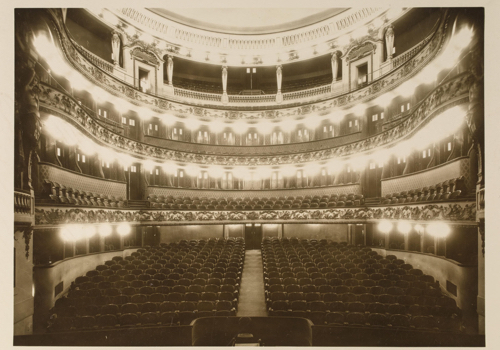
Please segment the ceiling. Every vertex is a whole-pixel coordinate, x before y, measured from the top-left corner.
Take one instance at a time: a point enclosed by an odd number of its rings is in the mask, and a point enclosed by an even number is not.
[[[290,30],[313,24],[326,19],[347,10],[347,8],[183,8],[167,9],[153,8],[148,10],[167,19],[195,28],[216,32],[231,34],[267,34]]]

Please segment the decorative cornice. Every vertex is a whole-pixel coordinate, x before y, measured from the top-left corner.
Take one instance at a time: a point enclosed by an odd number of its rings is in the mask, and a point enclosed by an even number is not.
[[[335,209],[291,210],[231,211],[176,211],[154,210],[128,210],[64,208],[37,208],[35,214],[35,222],[39,229],[45,226],[75,223],[99,223],[136,222],[141,224],[162,223],[166,224],[185,223],[236,223],[256,221],[275,222],[324,222],[339,223],[366,222],[383,219],[396,220],[431,221],[439,220],[476,225],[475,218],[476,206],[474,202],[455,202],[447,203],[401,206],[359,207]]]
[[[94,84],[113,94],[125,99],[134,104],[139,104],[147,106],[160,113],[170,112],[184,114],[193,114],[197,116],[207,118],[240,119],[254,120],[261,119],[278,119],[303,115],[302,107],[285,108],[268,111],[227,111],[219,98],[214,103],[213,96],[222,96],[215,94],[209,94],[211,99],[195,101],[187,98],[187,101],[209,106],[214,106],[220,109],[214,109],[199,107],[194,112],[194,107],[171,101],[164,98],[144,93],[127,85],[111,74],[101,71],[80,52],[69,38],[64,25],[57,16],[53,15],[62,49],[68,61]],[[366,87],[332,98],[332,93],[322,93],[306,101],[300,92],[293,92],[288,99],[285,93],[282,105],[325,100],[313,105],[308,105],[309,113],[318,112],[327,112],[333,108],[349,108],[356,104],[366,102],[389,90],[394,88],[415,74],[438,53],[446,37],[445,25],[448,21],[442,20],[440,25],[429,42],[422,48],[420,52],[405,63]],[[231,102],[226,109],[236,107],[241,108],[253,104],[252,109],[264,109],[277,106],[274,98],[270,102],[255,100],[245,100],[241,102]],[[172,52],[164,51],[156,55],[161,58]],[[176,95],[175,100],[180,98]]]
[[[146,144],[126,138],[107,129],[89,115],[76,101],[60,92],[41,84],[40,103],[40,109],[52,114],[59,115],[99,142],[121,151],[125,151],[139,157],[150,157],[160,161],[170,160],[181,162],[204,164],[215,164],[227,166],[252,166],[263,165],[296,164],[314,161],[320,161],[352,155],[361,152],[371,151],[378,147],[394,143],[407,137],[426,124],[435,116],[454,106],[468,102],[468,87],[471,81],[471,76],[467,73],[463,73],[438,87],[423,100],[406,119],[391,129],[360,141],[337,147],[328,148],[328,144],[319,143],[325,148],[313,151],[301,151],[299,144],[290,145],[290,154],[278,155],[254,155],[250,156],[226,154],[209,155],[200,153],[176,151]],[[307,144],[303,147],[311,147]]]

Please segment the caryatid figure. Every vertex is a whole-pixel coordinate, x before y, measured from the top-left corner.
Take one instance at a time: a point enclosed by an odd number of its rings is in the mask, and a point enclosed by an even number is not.
[[[228,75],[227,66],[222,66],[222,80],[223,90],[222,101],[224,104],[228,103],[227,86],[227,79]]]
[[[112,48],[112,58],[115,65],[117,65],[119,64],[120,54],[120,43],[121,43],[119,35],[115,32],[113,32],[111,40]]]
[[[173,67],[174,65],[172,56],[169,55],[167,59],[167,71],[168,83],[171,87],[172,84],[173,74]]]
[[[393,26],[389,26],[386,30],[385,37],[386,45],[387,57],[388,59],[392,59],[393,55],[394,39],[395,34],[394,32],[394,28]]]
[[[276,101],[277,103],[281,103],[283,100],[282,91],[281,93],[282,81],[282,66],[280,65],[279,64],[276,68],[277,87],[277,92]]]

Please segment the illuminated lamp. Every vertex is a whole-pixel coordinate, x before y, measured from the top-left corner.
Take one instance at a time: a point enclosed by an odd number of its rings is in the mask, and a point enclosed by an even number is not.
[[[98,226],[98,232],[101,237],[106,237],[112,234],[112,228],[110,224],[105,223]]]
[[[124,100],[117,98],[112,101],[112,102],[117,111],[122,114],[128,112],[132,107],[132,105],[128,102]]]
[[[232,171],[233,175],[238,178],[244,178],[248,173],[248,169],[244,167],[234,167]]]
[[[196,119],[189,119],[185,121],[185,124],[190,130],[195,131],[199,129],[202,125],[202,123],[200,120]]]
[[[353,158],[352,157],[349,161],[348,159],[348,164],[350,165],[353,170],[358,171],[363,169],[366,165],[368,160],[366,156],[357,156]]]
[[[248,128],[248,124],[247,124],[243,122],[239,121],[232,124],[232,129],[233,129],[235,133],[240,134],[244,133]]]
[[[450,233],[451,229],[450,229],[449,225],[448,225],[444,223],[432,223],[427,226],[426,231],[428,233],[436,238],[443,238],[447,237]]]
[[[79,143],[78,146],[83,153],[88,155],[92,155],[96,153],[96,146],[92,141],[87,138],[83,138]]]
[[[292,120],[288,121],[284,121],[280,123],[279,124],[280,129],[285,132],[290,132],[294,130],[297,126],[298,123],[300,123],[300,121]]]
[[[404,234],[408,234],[411,230],[412,227],[411,224],[406,221],[399,221],[397,227],[397,229],[400,233]]]
[[[147,160],[143,161],[144,170],[148,171],[152,171],[155,167],[157,164],[151,160]]]
[[[187,175],[194,177],[194,176],[198,176],[199,172],[200,172],[200,168],[197,166],[193,165],[189,164],[191,165],[187,165],[184,169]]]
[[[322,121],[321,117],[318,115],[314,115],[316,116],[311,116],[303,120],[302,121],[306,127],[306,128],[310,129],[317,128],[320,124]]]
[[[395,89],[396,94],[405,97],[411,96],[415,90],[416,86],[415,82],[413,79],[405,82]],[[388,104],[384,105],[387,106]]]
[[[263,134],[267,134],[271,133],[274,128],[275,128],[276,124],[266,120],[261,122],[258,125],[259,132],[260,132]]]
[[[159,117],[166,126],[172,126],[177,122],[180,120],[176,117],[168,114],[163,114],[159,116]]]
[[[95,146],[99,148],[97,148],[97,153],[98,153],[100,158],[104,161],[111,163],[116,159],[116,153],[112,150],[106,147],[100,146]]]
[[[330,160],[326,165],[327,168],[329,172],[334,174],[338,173],[344,168],[344,164],[342,161],[336,160]]]
[[[377,98],[373,101],[374,104],[381,107],[385,107],[389,106],[393,99],[396,97],[394,93],[392,91],[390,92],[385,93]]]
[[[82,91],[84,90],[88,90],[91,85],[90,84],[81,74],[73,72],[68,80],[73,88],[74,89]]]
[[[209,127],[212,132],[217,133],[218,133],[224,130],[228,125],[222,121],[218,120],[215,120],[209,124]]]
[[[131,226],[127,223],[121,223],[117,226],[116,230],[119,235],[122,236],[122,237],[127,235],[130,234],[131,230]]]
[[[209,175],[214,178],[220,178],[222,177],[224,173],[224,169],[222,167],[218,166],[210,166],[208,170]]]
[[[164,172],[170,175],[172,175],[176,173],[178,168],[176,164],[170,162],[166,162],[162,164],[162,168]]]
[[[328,120],[329,120],[333,123],[338,123],[343,120],[344,116],[345,115],[343,111],[335,111],[328,116]]]
[[[280,168],[280,173],[285,177],[295,176],[298,169],[294,166],[288,165],[289,166],[284,166]]]
[[[424,227],[422,225],[418,224],[414,226],[415,231],[419,234],[422,234],[424,231]]]
[[[60,231],[60,235],[63,241],[66,242],[71,242],[73,239],[71,232],[69,227],[65,226],[66,227],[62,227]]]
[[[392,230],[393,226],[393,225],[390,221],[386,220],[383,220],[379,222],[378,226],[378,230],[383,233],[387,234]]]
[[[141,120],[145,121],[151,119],[153,111],[149,109],[144,107],[140,108],[135,107],[136,111],[137,111],[137,115]]]
[[[322,167],[322,165],[318,164],[309,164],[303,168],[308,177],[317,175],[320,171]]]
[[[254,169],[250,172],[249,170],[248,174],[252,173],[253,174],[253,178],[254,180],[258,180],[265,179],[271,176],[271,172],[272,172],[271,168],[264,167],[260,167],[262,168]]]
[[[357,116],[364,115],[365,112],[367,108],[367,105],[365,104],[358,104],[350,109],[349,112],[352,113]]]
[[[83,237],[85,238],[89,238],[93,237],[96,233],[96,227],[93,225],[83,225],[82,227]]]

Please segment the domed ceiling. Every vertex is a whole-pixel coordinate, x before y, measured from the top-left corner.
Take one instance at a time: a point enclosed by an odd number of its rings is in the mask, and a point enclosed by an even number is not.
[[[199,29],[222,33],[233,34],[267,34],[290,30],[313,24],[326,19],[347,10],[347,8],[180,8],[165,10],[167,9],[154,8],[148,10],[154,13],[170,20]]]

